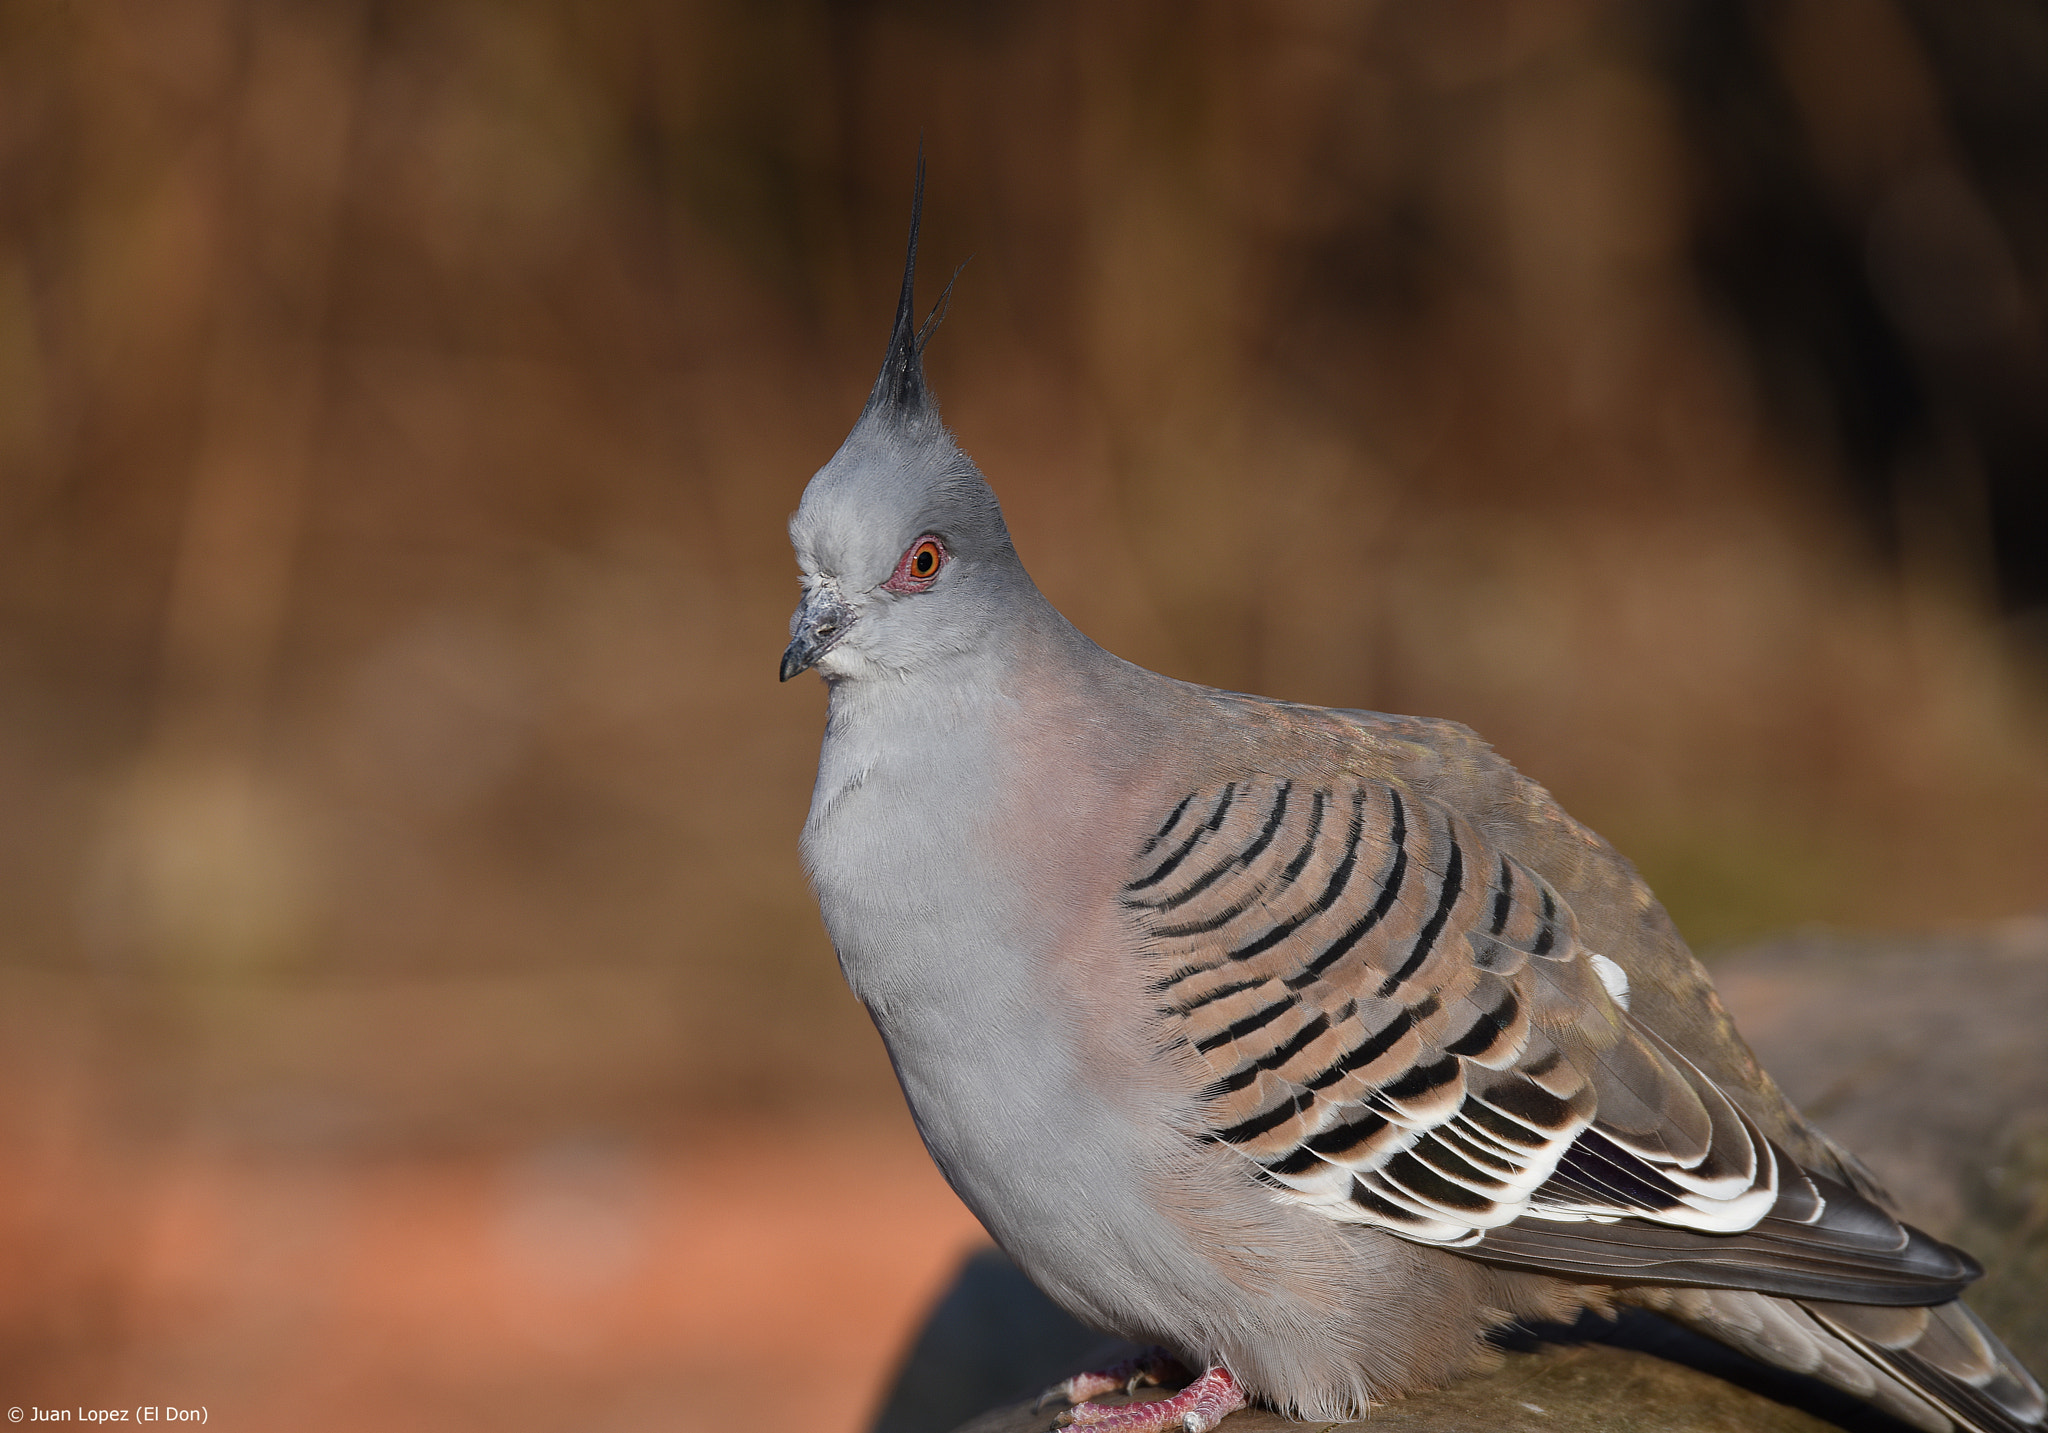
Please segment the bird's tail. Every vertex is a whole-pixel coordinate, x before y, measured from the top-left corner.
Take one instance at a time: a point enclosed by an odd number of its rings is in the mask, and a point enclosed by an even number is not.
[[[1780,1298],[1747,1291],[1720,1289],[1661,1289],[1631,1291],[1630,1302],[1639,1302],[1759,1360],[1822,1380],[1927,1433],[2044,1433],[2048,1428],[2048,1404],[2037,1381],[1960,1300],[1929,1307],[1885,1307]]]
[[[1955,1428],[1973,1433],[2016,1433],[2048,1427],[2048,1402],[2041,1387],[2016,1358],[1965,1304],[1958,1300],[1930,1307],[1887,1307],[1802,1301],[1803,1310],[1864,1358],[1940,1410]]]

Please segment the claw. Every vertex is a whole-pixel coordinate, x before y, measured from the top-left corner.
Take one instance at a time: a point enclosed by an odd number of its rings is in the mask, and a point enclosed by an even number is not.
[[[1190,1375],[1178,1359],[1163,1349],[1155,1347],[1104,1370],[1079,1373],[1045,1390],[1032,1405],[1035,1412],[1057,1399],[1077,1406],[1100,1394],[1120,1389],[1128,1395],[1139,1387],[1173,1381],[1185,1382]],[[1057,1422],[1060,1427],[1073,1420],[1063,1413]]]

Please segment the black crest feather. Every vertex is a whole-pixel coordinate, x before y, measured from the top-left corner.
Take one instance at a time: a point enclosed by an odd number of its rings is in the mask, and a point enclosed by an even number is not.
[[[884,417],[897,422],[914,422],[930,413],[932,404],[922,370],[921,354],[932,333],[944,316],[953,285],[951,280],[921,327],[915,323],[914,285],[925,173],[924,159],[920,145],[916,166],[912,216],[899,301],[881,370],[866,406],[868,415]]]

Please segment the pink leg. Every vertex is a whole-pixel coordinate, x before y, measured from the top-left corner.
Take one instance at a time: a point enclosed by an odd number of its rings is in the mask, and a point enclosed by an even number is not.
[[[1077,1424],[1089,1433],[1161,1433],[1177,1427],[1188,1433],[1208,1433],[1228,1414],[1246,1406],[1248,1400],[1228,1369],[1214,1365],[1180,1392],[1161,1400],[1115,1406],[1081,1403],[1060,1416],[1059,1422]]]
[[[1077,1405],[1102,1393],[1114,1391],[1130,1392],[1141,1386],[1188,1381],[1188,1371],[1176,1358],[1161,1348],[1154,1347],[1107,1369],[1080,1373],[1046,1390],[1033,1406],[1037,1408],[1058,1398]]]

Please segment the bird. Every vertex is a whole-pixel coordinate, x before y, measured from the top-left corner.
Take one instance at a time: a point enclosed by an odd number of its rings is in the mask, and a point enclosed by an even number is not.
[[[1629,862],[1465,727],[1450,721],[1303,705],[1177,681],[1108,654],[1063,617],[1025,572],[993,489],[941,420],[922,362],[953,285],[919,325],[913,297],[925,172],[919,155],[902,282],[881,370],[848,437],[807,483],[789,529],[802,584],[779,677],[816,670],[829,690],[817,776],[799,850],[845,979],[877,1026],[927,1151],[962,1201],[1040,1289],[1082,1321],[1157,1349],[1137,1366],[1069,1380],[1064,1420],[1108,1433],[1204,1432],[1251,1402],[1303,1419],[1337,1421],[1485,1367],[1493,1329],[1639,1305],[1775,1365],[1817,1377],[1928,1433],[2043,1429],[2042,1388],[1957,1296],[1983,1270],[1970,1256],[1901,1221],[1868,1171],[1801,1116],[1756,1061],[1667,914]],[[1113,1407],[1088,1395],[1180,1364],[1199,1375],[1171,1397]]]

